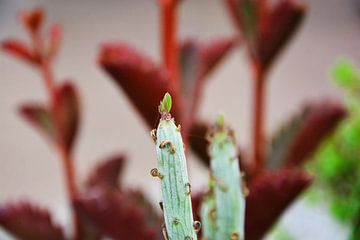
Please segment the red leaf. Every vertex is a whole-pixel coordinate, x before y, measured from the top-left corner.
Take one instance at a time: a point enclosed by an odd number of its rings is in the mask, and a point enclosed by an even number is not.
[[[203,67],[202,68],[202,72],[201,76],[203,77],[207,77],[222,61],[234,47],[238,42],[239,44],[239,39],[234,37],[230,37],[226,38],[219,38],[209,42],[201,45],[200,48],[201,59]]]
[[[31,124],[41,131],[45,136],[52,140],[54,139],[54,127],[52,118],[51,113],[46,107],[42,106],[39,104],[25,104],[21,106],[20,105],[19,111],[20,113],[24,118],[26,120]]]
[[[46,48],[46,53],[48,58],[50,59],[54,59],[56,56],[58,52],[62,36],[62,28],[60,24],[55,24],[50,27],[48,35],[48,42]]]
[[[118,154],[108,158],[104,161],[100,162],[91,172],[89,177],[86,182],[86,186],[88,189],[96,187],[106,188],[113,189],[120,189],[119,178],[124,166],[125,162],[125,158],[123,154]]]
[[[21,22],[24,24],[25,28],[31,32],[33,34],[34,34],[38,33],[44,21],[44,9],[40,7],[36,7],[28,11],[24,11],[20,13],[19,17]]]
[[[0,225],[6,230],[17,238],[25,240],[65,240],[62,229],[57,225],[53,222],[48,211],[35,206],[25,202],[21,202],[14,204],[8,204],[0,207]]]
[[[303,5],[299,5],[296,1],[286,0],[281,0],[275,7],[272,11],[270,15],[262,25],[259,38],[258,47],[258,57],[263,69],[267,69],[271,64],[278,54],[285,46],[289,41],[299,27],[305,15],[306,9]]]
[[[99,55],[99,62],[106,72],[110,74],[118,85],[123,89],[131,101],[150,127],[153,128],[156,124],[158,120],[158,114],[157,109],[160,101],[165,93],[168,92],[172,95],[173,101],[172,114],[181,124],[180,109],[180,102],[169,79],[169,75],[165,69],[158,67],[148,58],[136,50],[125,44],[122,43],[104,44]]]
[[[234,22],[239,31],[242,32],[247,44],[249,52],[254,63],[259,70],[265,72],[269,67],[279,53],[289,41],[291,37],[299,27],[305,13],[306,8],[295,1],[289,0],[280,0],[272,7],[268,6],[267,1],[239,0],[225,0],[226,7]]]
[[[36,57],[26,44],[18,40],[14,39],[7,39],[2,42],[2,49],[6,52],[24,61],[29,63],[34,64],[39,62],[38,58]]]
[[[287,166],[296,166],[301,165],[305,161],[310,158],[317,148],[322,141],[328,136],[332,133],[339,123],[346,115],[346,111],[343,106],[330,100],[326,100],[315,105],[310,106],[310,111],[301,128],[296,135],[285,156],[285,160],[284,161]]]
[[[70,152],[74,142],[77,134],[80,117],[80,110],[79,99],[77,91],[74,85],[68,82],[56,88],[53,109],[54,118],[56,126],[56,136],[59,143],[64,147],[66,151]]]
[[[255,179],[250,186],[250,192],[246,202],[245,235],[247,240],[255,240],[262,239],[265,235],[277,221],[282,214],[286,209],[299,195],[305,188],[311,184],[311,178],[304,172],[285,170],[281,170],[276,172],[265,172]]]
[[[94,228],[98,228],[99,232],[104,233],[105,236],[120,240],[125,239],[139,240],[148,239],[150,240],[155,239],[161,239],[161,225],[154,227],[148,224],[146,216],[149,212],[144,212],[142,208],[138,206],[131,194],[126,194],[118,192],[113,192],[94,190],[87,192],[88,193],[75,201],[74,206],[80,216],[89,221],[93,224]]]

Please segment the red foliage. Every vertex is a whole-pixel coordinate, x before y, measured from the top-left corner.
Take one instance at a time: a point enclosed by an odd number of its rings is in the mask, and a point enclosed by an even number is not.
[[[80,119],[80,114],[79,97],[76,89],[74,85],[69,82],[63,84],[56,88],[54,96],[55,96],[54,100],[53,109],[54,119],[56,127],[56,136],[59,143],[64,146],[66,151],[70,152],[74,143],[78,131],[78,127]]]
[[[14,236],[20,239],[33,240],[64,240],[66,239],[61,228],[56,224],[52,220],[48,211],[44,209],[38,207],[26,202],[21,202],[17,203],[13,203],[1,206],[0,209],[0,225],[6,230]]]
[[[249,187],[250,193],[246,200],[245,235],[247,240],[255,240],[262,239],[266,233],[274,224],[286,209],[311,182],[311,178],[303,172],[285,170],[281,170],[276,172],[265,172],[253,181]]]

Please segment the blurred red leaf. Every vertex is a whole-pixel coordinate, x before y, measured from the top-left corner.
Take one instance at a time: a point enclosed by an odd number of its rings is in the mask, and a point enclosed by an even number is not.
[[[23,24],[27,30],[28,30],[33,34],[34,34],[38,33],[44,21],[45,14],[44,13],[44,9],[41,7],[36,7],[28,11],[24,11],[20,12],[19,16],[20,20]]]
[[[338,103],[334,102],[330,100],[324,101],[310,106],[310,111],[307,118],[303,122],[301,127],[294,138],[284,158],[284,161],[287,166],[296,166],[301,165],[305,161],[310,158],[317,148],[325,138],[331,134],[338,125],[342,119],[346,116],[346,111],[344,107]]]
[[[268,20],[267,18],[261,26],[261,28],[258,45],[258,57],[263,69],[267,69],[271,64],[278,54],[285,46],[289,41],[296,31],[300,25],[304,17],[306,10],[305,6],[299,4],[295,1],[289,0],[281,0],[274,8],[270,14]]]
[[[54,126],[53,124],[51,112],[45,107],[40,105],[41,104],[24,104],[20,106],[19,111],[21,115],[26,120],[31,124],[41,131],[45,136],[52,140],[54,139]]]
[[[305,188],[311,184],[311,179],[305,172],[286,170],[282,170],[275,172],[265,172],[257,177],[251,184],[249,187],[250,193],[246,201],[245,235],[247,240],[258,240],[263,238],[264,236],[271,228],[286,209],[301,193]]]
[[[80,111],[79,98],[77,90],[73,84],[69,82],[66,82],[55,89],[55,95],[53,109],[54,119],[56,127],[56,136],[59,143],[64,146],[66,151],[70,152],[74,143],[78,129],[80,118]]]
[[[123,169],[125,162],[125,158],[123,154],[118,154],[112,156],[101,162],[91,171],[89,176],[86,182],[86,187],[89,189],[96,187],[104,188],[107,189],[107,188],[115,190],[119,190],[120,188],[119,179]]]
[[[93,226],[106,236],[111,238],[120,240],[125,239],[141,240],[146,239],[161,239],[161,225],[154,227],[148,224],[146,215],[149,213],[144,211],[137,203],[132,195],[119,192],[102,191],[97,189],[88,192],[73,203],[80,216],[93,224]]]
[[[2,41],[2,49],[9,54],[22,60],[23,60],[28,63],[34,64],[39,62],[38,58],[35,55],[24,42],[21,41],[16,39],[9,39]]]
[[[203,67],[202,68],[201,77],[207,77],[222,61],[239,42],[240,41],[238,38],[232,37],[223,37],[225,38],[221,38],[215,39],[209,42],[201,44],[200,47],[200,51],[201,59]]]
[[[62,28],[60,24],[55,24],[51,26],[49,30],[46,48],[46,51],[45,49],[48,58],[50,59],[54,59],[55,58],[57,54],[59,49],[62,36]]]
[[[53,222],[48,211],[40,208],[29,203],[23,202],[19,202],[21,203],[16,203],[4,205],[0,207],[0,224],[3,228],[14,236],[19,239],[26,240],[65,240],[62,229],[57,225]]]
[[[285,46],[289,41],[291,37],[299,27],[307,9],[296,1],[290,0],[280,0],[273,4],[268,6],[265,1],[241,0],[224,0],[228,11],[232,18],[236,26],[243,34],[246,40],[249,51],[253,61],[261,71],[265,72],[270,66],[278,54]]]
[[[179,99],[172,85],[170,85],[169,74],[164,68],[158,67],[148,58],[128,45],[120,43],[103,44],[99,57],[99,62],[103,69],[112,76],[115,81],[123,90],[150,127],[153,128],[156,124],[158,120],[158,114],[157,109],[160,101],[165,93],[168,92],[172,95],[173,101],[172,114],[181,124],[180,107],[181,98]]]

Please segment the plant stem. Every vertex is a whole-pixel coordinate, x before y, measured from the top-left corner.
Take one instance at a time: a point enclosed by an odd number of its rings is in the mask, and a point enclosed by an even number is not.
[[[264,87],[265,83],[265,77],[262,71],[256,71],[255,79],[254,83],[253,102],[254,106],[253,109],[253,155],[255,167],[254,171],[255,174],[259,173],[262,169],[264,164],[264,115],[265,106],[264,105],[265,91]]]
[[[175,0],[160,1],[161,9],[161,14],[162,36],[162,51],[164,64],[168,70],[170,74],[171,80],[176,90],[179,90],[179,65],[178,61],[179,57],[177,37],[177,4]]]
[[[55,99],[55,83],[53,75],[51,62],[47,58],[44,53],[43,48],[43,43],[38,35],[34,35],[32,36],[34,48],[40,59],[40,63],[39,70],[42,75],[49,99],[50,105],[53,106]],[[62,161],[63,165],[63,169],[67,192],[71,203],[76,198],[78,194],[78,190],[76,184],[76,180],[75,171],[71,154],[67,151],[65,149],[63,145],[59,143],[55,143]],[[82,232],[80,223],[79,218],[76,212],[71,207],[74,227],[74,239],[76,240],[81,239],[81,234]],[[56,114],[51,113],[55,118]],[[56,125],[57,120],[53,119]]]

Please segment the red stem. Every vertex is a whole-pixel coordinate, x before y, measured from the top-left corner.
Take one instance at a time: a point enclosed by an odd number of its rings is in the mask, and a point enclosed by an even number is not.
[[[265,94],[265,86],[264,88],[265,83],[264,79],[265,77],[262,71],[256,71],[256,77],[254,82],[253,105],[254,103],[253,114],[253,155],[254,161],[253,161],[255,168],[255,174],[259,173],[263,169],[264,163],[264,139],[265,141],[264,132],[264,112],[265,108],[264,104]]]
[[[161,9],[161,13],[162,35],[162,51],[164,64],[168,70],[170,74],[172,83],[176,90],[179,90],[179,62],[178,64],[179,57],[177,37],[177,5],[175,0],[160,1]]]
[[[44,82],[49,97],[50,105],[53,106],[55,99],[55,83],[53,75],[52,67],[51,63],[44,54],[42,42],[40,38],[37,34],[32,36],[34,50],[39,58],[40,60],[40,64],[39,69],[43,77]],[[77,190],[75,171],[71,154],[65,150],[64,146],[60,143],[55,143],[57,144],[57,148],[63,164],[63,169],[67,192],[71,203],[77,197],[78,193],[78,188]],[[72,210],[72,215],[74,227],[74,239],[76,240],[81,239],[81,232],[82,232],[80,223],[79,218],[76,212]],[[57,113],[53,113],[54,118],[54,123],[58,122],[56,118]]]

